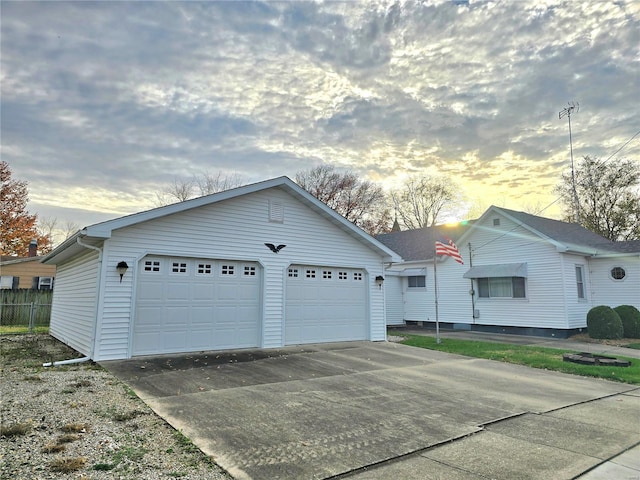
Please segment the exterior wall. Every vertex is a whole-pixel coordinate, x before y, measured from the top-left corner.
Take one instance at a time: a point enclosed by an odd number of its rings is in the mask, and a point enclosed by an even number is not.
[[[386,318],[387,326],[398,325],[403,325],[404,323],[403,312],[404,314],[402,283],[403,278],[387,272],[384,283]]]
[[[53,301],[51,314],[50,331],[51,335],[87,356],[91,354],[93,330],[98,295],[99,255],[94,251],[87,251],[87,253],[58,266],[55,287],[53,291]]]
[[[593,289],[595,286],[591,278],[589,263],[589,259],[583,256],[567,254],[562,254],[562,269],[564,281],[564,293],[567,323],[567,327],[571,329],[576,328],[586,328],[586,317],[589,310],[593,305],[592,297],[594,293]],[[576,266],[581,266],[583,271],[584,279],[584,287],[585,299],[578,298],[578,290],[576,276]]]
[[[636,254],[635,256],[629,256],[610,258],[599,258],[591,259],[590,265],[591,275],[591,306],[603,305],[607,305],[613,308],[623,304],[632,305],[640,310],[640,255]],[[624,279],[620,280],[613,279],[610,274],[612,268],[619,267],[624,268],[626,274]]]
[[[147,254],[253,261],[259,262],[264,270],[261,346],[265,348],[278,347],[284,345],[284,325],[285,279],[287,267],[292,264],[339,266],[365,269],[367,273],[370,327],[369,340],[386,340],[386,330],[383,292],[375,283],[375,276],[383,274],[382,257],[323,217],[317,214],[284,191],[273,188],[124,228],[113,232],[112,237],[105,242],[103,258],[105,276],[103,280],[104,300],[98,320],[95,360],[125,358],[129,357],[134,306],[136,278],[139,260]],[[284,222],[269,222],[269,202],[281,202],[284,206]],[[119,261],[127,261],[129,268],[121,283],[115,267]],[[285,248],[278,254],[271,252],[263,243],[286,244]]]
[[[442,257],[437,266],[439,322],[459,324],[567,329],[583,326],[589,306],[589,301],[577,302],[574,262],[587,263],[585,258],[568,256],[565,260],[552,244],[501,216],[499,226],[492,226],[493,216],[486,219],[485,224],[476,226],[470,236],[464,243],[458,245],[465,263],[461,265],[448,257]],[[477,282],[462,277],[473,266],[502,264],[527,263],[528,277],[525,281],[526,299],[503,298],[478,298]],[[406,292],[406,284],[404,298],[404,321],[435,321],[434,271],[431,263],[427,267],[428,273],[425,291]],[[573,299],[570,308],[565,304],[565,296]],[[479,318],[473,318],[474,309],[480,312]],[[469,292],[472,288],[476,293],[473,300]],[[473,251],[473,256],[470,260],[469,242]],[[398,270],[401,266],[395,265],[393,270]],[[588,280],[588,268],[584,270]]]
[[[33,277],[55,277],[56,273],[56,265],[46,265],[39,262],[39,258],[33,260],[3,265],[0,267],[1,275],[19,277],[19,281],[18,288],[23,289],[31,289],[33,284]]]

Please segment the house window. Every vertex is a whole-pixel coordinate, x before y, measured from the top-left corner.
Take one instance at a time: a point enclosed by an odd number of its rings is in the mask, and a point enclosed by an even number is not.
[[[144,271],[147,272],[160,272],[160,261],[150,260],[146,260],[144,263]]]
[[[212,264],[208,263],[199,263],[197,269],[197,273],[200,274],[204,275],[211,274],[212,272]]]
[[[361,281],[363,277],[361,272],[354,272],[353,275],[353,280],[356,281]]]
[[[0,276],[0,289],[12,289],[17,288],[17,282],[14,281],[14,278],[18,278],[19,277],[9,276]]]
[[[332,277],[332,272],[329,270],[323,270],[322,278],[325,279],[331,279]]]
[[[288,271],[288,276],[292,278],[298,278],[298,269],[294,268],[289,268]]]
[[[477,278],[478,292],[478,296],[481,298],[526,298],[525,281],[525,277],[492,277],[488,278]]]
[[[575,270],[577,290],[577,295],[579,299],[585,299],[584,273],[583,266],[579,265],[575,265]]]
[[[186,273],[187,271],[187,266],[186,262],[172,262],[172,273]]]
[[[221,274],[224,275],[234,275],[234,265],[222,265],[221,270]]]
[[[316,278],[316,270],[314,269],[307,269],[306,272],[306,278]]]
[[[53,281],[54,281],[53,277],[39,277],[38,282],[38,290],[51,290],[53,287]]]
[[[493,221],[493,226],[500,226],[500,218],[494,218]]]
[[[426,276],[422,275],[418,275],[420,276],[409,276],[407,277],[408,281],[408,287],[411,288],[422,288],[426,287]]]
[[[621,280],[625,278],[626,274],[624,268],[620,267],[613,267],[610,273],[611,277],[615,280]]]
[[[347,280],[348,278],[348,273],[345,271],[339,271],[338,274],[338,279],[341,280]]]
[[[256,274],[256,267],[254,266],[244,266],[244,276],[255,276]]]

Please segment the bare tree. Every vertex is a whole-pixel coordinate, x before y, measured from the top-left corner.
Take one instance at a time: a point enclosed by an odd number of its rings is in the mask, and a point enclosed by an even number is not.
[[[441,220],[441,216],[446,210],[455,206],[459,200],[454,184],[447,177],[434,176],[412,177],[404,187],[391,192],[391,198],[400,221],[408,229],[416,229],[435,225]]]
[[[629,159],[624,159],[613,162],[607,162],[594,157],[585,156],[574,171],[575,181],[575,195],[573,188],[573,183],[570,172],[563,173],[561,183],[555,188],[565,206],[564,221],[575,221],[576,217],[582,226],[613,241],[640,239],[640,163]],[[577,195],[578,205],[574,203]]]
[[[49,247],[54,247],[61,243],[67,239],[80,229],[79,225],[75,222],[67,220],[61,227],[57,217],[43,217],[38,219],[37,226],[38,230],[43,237],[51,239]]]
[[[194,176],[190,179],[178,178],[174,178],[173,183],[157,192],[156,193],[156,205],[161,206],[184,201],[200,196],[216,193],[243,185],[243,179],[237,174],[225,175],[219,172],[215,175],[206,172],[198,176]]]
[[[386,198],[384,192],[380,186],[373,182],[360,179],[355,173],[348,171],[343,173],[339,172],[332,166],[322,165],[309,170],[296,172],[295,180],[301,187],[351,222],[373,235],[389,231],[392,220],[389,210],[386,205]]]
[[[193,178],[199,190],[200,195],[207,195],[216,193],[238,187],[244,184],[241,176],[239,174],[235,173],[228,175],[223,175],[221,171],[214,175],[207,171],[200,176]]]

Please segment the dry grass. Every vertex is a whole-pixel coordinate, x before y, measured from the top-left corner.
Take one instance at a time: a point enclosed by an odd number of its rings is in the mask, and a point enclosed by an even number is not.
[[[0,426],[0,436],[9,437],[14,437],[18,436],[25,435],[31,431],[33,427],[31,423],[25,422],[27,423],[16,423],[12,425],[8,426]]]
[[[59,436],[57,439],[57,444],[59,444],[70,443],[81,439],[81,436],[77,434],[66,434]]]
[[[70,423],[62,426],[60,430],[66,433],[85,433],[89,431],[89,425],[85,423]]]
[[[44,453],[59,453],[65,450],[66,448],[67,447],[63,444],[55,443],[50,443],[45,445],[42,449],[43,454]]]
[[[57,472],[66,473],[73,472],[81,469],[85,467],[86,462],[86,458],[82,457],[75,457],[73,458],[60,458],[56,459],[49,464],[50,469]]]

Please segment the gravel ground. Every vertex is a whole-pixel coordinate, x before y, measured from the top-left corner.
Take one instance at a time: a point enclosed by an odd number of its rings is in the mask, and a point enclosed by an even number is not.
[[[79,355],[48,335],[0,335],[1,364],[0,377],[1,420],[0,443],[0,479],[162,479],[166,478],[228,480],[232,478],[184,437],[152,412],[127,386],[93,362],[72,365],[43,368],[41,363],[75,357]]]

